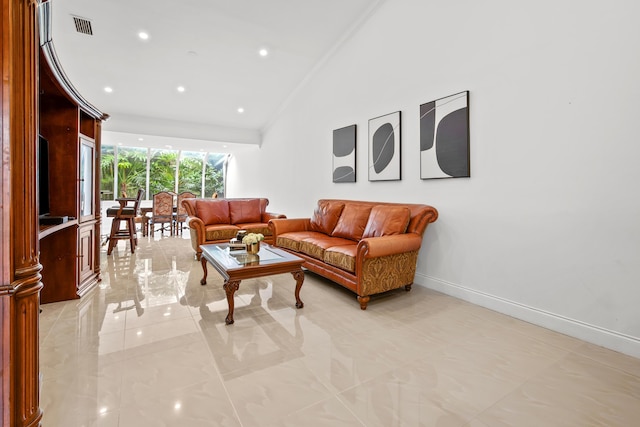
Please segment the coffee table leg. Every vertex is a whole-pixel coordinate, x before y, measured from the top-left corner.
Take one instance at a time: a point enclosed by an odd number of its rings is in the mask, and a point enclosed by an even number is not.
[[[228,325],[234,323],[233,315],[234,311],[234,293],[239,289],[240,280],[233,280],[229,281],[225,281],[223,287],[226,293],[228,304],[229,309],[228,314],[224,322]]]
[[[301,300],[299,295],[301,287],[302,287],[304,279],[304,273],[302,270],[292,272],[292,274],[296,282],[295,296],[296,300],[296,308],[300,309],[304,307],[304,303]]]
[[[201,257],[201,261],[204,275],[200,282],[201,285],[205,285],[208,272],[207,269],[207,262],[205,258],[203,257]]]

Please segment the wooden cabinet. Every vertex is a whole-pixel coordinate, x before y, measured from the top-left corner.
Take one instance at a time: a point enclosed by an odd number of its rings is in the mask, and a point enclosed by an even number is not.
[[[78,298],[93,288],[100,279],[99,242],[101,219],[100,215],[99,178],[99,159],[101,122],[106,116],[99,112],[93,107],[82,103],[82,98],[74,94],[70,85],[65,85],[62,70],[56,70],[57,61],[47,44],[43,44],[40,51],[39,94],[39,135],[47,141],[48,153],[48,190],[49,221],[58,220],[62,222],[54,225],[40,225],[40,259],[42,266],[42,283],[41,302],[46,303]]]
[[[77,294],[81,296],[91,289],[95,284],[94,278],[95,272],[94,268],[96,264],[95,260],[96,238],[96,233],[94,224],[93,224],[79,226],[78,241],[78,281]]]
[[[40,253],[43,289],[41,293],[41,302],[46,303],[79,298],[99,282],[98,241],[100,235],[99,178],[97,167],[100,139],[100,118],[92,117],[71,97],[54,76],[44,52],[40,52],[39,133],[48,143],[48,165],[49,221],[62,221],[54,226],[56,230],[51,232],[51,225],[41,226]]]

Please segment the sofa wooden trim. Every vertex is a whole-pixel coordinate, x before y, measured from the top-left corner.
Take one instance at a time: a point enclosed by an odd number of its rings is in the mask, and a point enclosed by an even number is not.
[[[407,291],[411,289],[415,274],[418,254],[422,244],[424,232],[429,224],[437,220],[438,212],[434,207],[421,204],[408,204],[384,202],[369,202],[339,199],[321,199],[317,203],[332,202],[348,204],[353,203],[375,206],[385,205],[407,207],[411,213],[406,233],[363,238],[358,241],[355,257],[355,271],[351,272],[304,253],[280,246],[284,250],[304,259],[303,267],[339,284],[356,293],[361,309],[365,310],[372,295],[390,290],[404,287]],[[293,218],[289,219],[271,219],[268,226],[272,229],[274,244],[279,247],[277,238],[285,233],[312,232],[311,218]]]

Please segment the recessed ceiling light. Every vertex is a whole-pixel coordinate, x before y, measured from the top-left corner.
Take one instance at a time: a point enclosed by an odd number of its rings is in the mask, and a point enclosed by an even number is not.
[[[138,141],[144,141],[144,138],[140,137],[139,139],[138,137]]]
[[[239,107],[237,110],[238,113],[244,113],[244,111],[245,111],[243,107]]]
[[[259,55],[263,57],[266,57],[269,53],[267,49],[265,48],[263,48],[259,50]]]
[[[181,92],[185,92],[185,87],[183,86],[178,86],[177,89],[177,91],[183,93]]]
[[[104,88],[104,91],[108,93],[112,93],[113,91],[113,89],[112,88],[107,86],[107,87]]]
[[[143,40],[145,40],[149,39],[149,34],[143,31],[142,31],[138,33],[138,37]]]

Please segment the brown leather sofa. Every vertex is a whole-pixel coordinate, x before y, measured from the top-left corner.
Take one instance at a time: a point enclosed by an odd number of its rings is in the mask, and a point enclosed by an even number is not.
[[[274,243],[272,232],[268,225],[269,219],[286,218],[286,215],[266,212],[269,201],[265,198],[192,198],[181,201],[187,213],[192,246],[196,254],[197,259],[200,260],[201,254],[200,244],[229,242],[230,239],[236,237],[238,230],[246,230],[251,233],[260,233],[264,235],[266,243]]]
[[[403,287],[409,292],[414,280],[418,254],[426,227],[437,219],[438,211],[429,205],[322,199],[318,203],[311,218],[273,219],[268,222],[276,245],[304,259],[303,267],[342,285],[356,293],[362,310],[366,309],[371,295]]]

